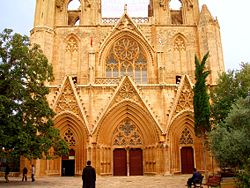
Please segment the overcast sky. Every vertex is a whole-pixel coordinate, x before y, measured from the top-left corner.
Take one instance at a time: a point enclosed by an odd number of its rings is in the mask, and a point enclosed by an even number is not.
[[[229,0],[199,0],[200,8],[203,3],[207,5],[213,17],[218,19],[221,29],[222,42],[224,55],[224,61],[226,70],[231,69],[239,69],[239,64],[242,62],[250,62],[250,21],[247,19],[250,19],[250,13],[249,9],[250,5],[250,0],[239,0],[235,1]],[[2,32],[4,28],[10,28],[19,33],[28,35],[33,26],[34,15],[35,5],[36,0],[2,0],[0,8],[0,32]],[[106,6],[116,9],[111,12],[119,15],[122,14],[124,5],[126,2],[128,5],[128,11],[129,15],[134,16],[134,13],[143,14],[147,12],[141,8],[137,8],[138,5],[142,5],[144,3],[149,1],[147,0],[103,0],[103,8],[105,4]],[[103,16],[110,16],[111,11],[103,12]],[[134,6],[131,6],[131,2],[132,2]],[[106,7],[103,9],[107,9]],[[171,0],[176,1],[178,0]]]

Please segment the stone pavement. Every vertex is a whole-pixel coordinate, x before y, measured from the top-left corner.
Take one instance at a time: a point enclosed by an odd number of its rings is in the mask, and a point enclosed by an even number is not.
[[[110,176],[97,176],[96,188],[186,188],[186,180],[192,175],[186,175],[162,176],[156,175],[158,176],[138,176],[122,177],[114,176],[116,177]],[[30,177],[28,182],[21,182],[21,177],[17,178],[11,177],[9,178],[10,182],[5,184],[3,176],[0,179],[0,187],[3,188],[7,187],[8,188],[81,188],[82,184],[81,177],[77,176],[78,177],[37,177],[35,182],[31,182]]]

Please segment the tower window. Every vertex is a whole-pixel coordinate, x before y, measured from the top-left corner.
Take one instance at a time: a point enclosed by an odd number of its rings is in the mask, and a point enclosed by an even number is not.
[[[180,10],[182,5],[180,1],[181,0],[171,0],[169,4],[170,9],[175,10]]]
[[[176,78],[176,84],[179,84],[181,80],[181,76],[177,75]]]
[[[79,0],[73,0],[69,2],[68,6],[68,10],[78,10],[80,8],[81,4]]]
[[[73,79],[72,80],[74,84],[77,84],[77,77],[75,76],[71,78]]]

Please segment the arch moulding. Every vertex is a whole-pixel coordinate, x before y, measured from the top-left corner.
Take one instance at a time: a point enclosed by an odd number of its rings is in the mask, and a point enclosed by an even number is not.
[[[127,100],[122,102],[110,109],[103,117],[99,122],[98,128],[95,130],[93,135],[98,143],[106,145],[112,145],[112,142],[113,134],[118,126],[126,119],[130,119],[136,126],[138,128],[142,135],[143,143],[146,145],[150,145],[158,143],[160,140],[161,131],[158,127],[157,129],[157,124],[154,122],[149,113],[145,112],[139,105],[133,103],[132,101]]]

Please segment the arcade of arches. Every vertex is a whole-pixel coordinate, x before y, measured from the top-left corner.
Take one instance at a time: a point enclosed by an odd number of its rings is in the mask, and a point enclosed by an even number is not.
[[[194,167],[200,170],[204,170],[204,164],[201,140],[194,135],[193,105],[194,63],[194,56],[202,57],[209,50],[208,68],[211,72],[208,79],[209,85],[214,85],[218,76],[218,72],[224,71],[224,65],[218,20],[214,19],[205,5],[199,10],[198,0],[181,0],[181,9],[175,10],[170,9],[167,1],[149,0],[148,11],[148,17],[130,17],[125,6],[123,15],[119,18],[103,18],[101,12],[101,0],[80,0],[77,10],[71,10],[68,6],[71,0],[37,0],[34,27],[31,32],[31,42],[40,44],[49,61],[53,66],[55,80],[47,85],[51,89],[48,98],[49,104],[56,114],[54,121],[55,127],[59,129],[62,137],[68,143],[70,150],[69,155],[52,160],[39,160],[35,162],[37,175],[48,175],[69,176],[80,175],[87,160],[91,160],[99,175],[130,176],[134,175],[190,173]],[[212,157],[207,152],[207,169],[212,171]],[[21,170],[26,161],[21,160]]]

